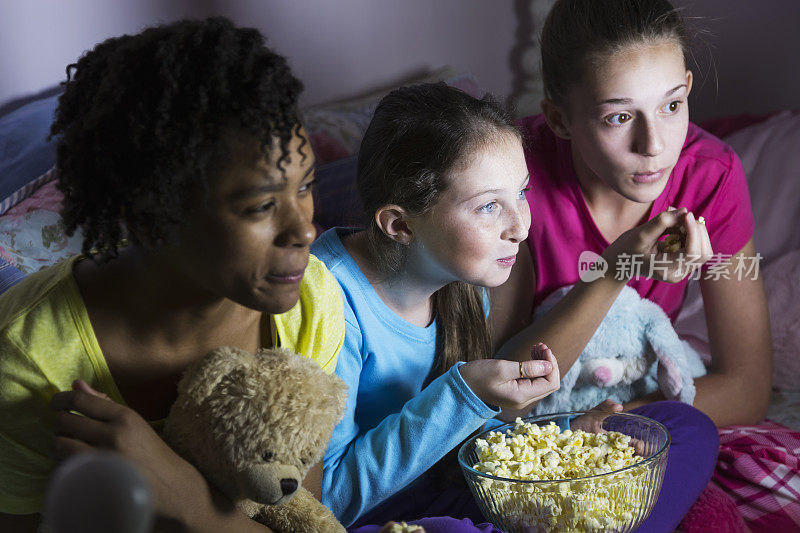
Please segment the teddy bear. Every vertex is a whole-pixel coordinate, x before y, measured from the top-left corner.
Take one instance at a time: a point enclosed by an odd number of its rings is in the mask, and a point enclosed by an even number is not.
[[[699,354],[686,342],[680,339],[672,326],[669,318],[657,304],[639,296],[635,289],[625,286],[579,357],[567,373],[562,376],[560,389],[539,402],[535,409],[535,414],[587,410],[610,398],[622,404],[660,389],[667,398],[692,404],[695,394],[694,378],[704,375],[706,371]],[[553,292],[537,309],[534,316],[540,316],[554,306],[572,287],[568,286]]]
[[[214,350],[187,370],[178,385],[178,396],[165,422],[162,436],[175,451],[192,463],[248,516],[278,532],[345,532],[344,528],[331,512],[302,487],[301,483],[309,469],[322,458],[334,427],[343,416],[347,387],[337,376],[326,374],[315,362],[285,349],[262,349],[256,354],[235,348],[223,347]]]

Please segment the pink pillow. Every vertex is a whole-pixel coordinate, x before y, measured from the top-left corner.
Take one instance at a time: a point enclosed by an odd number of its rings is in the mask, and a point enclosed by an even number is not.
[[[775,114],[774,113],[763,115],[754,115],[745,113],[737,115],[718,117],[705,120],[697,125],[721,139],[749,126],[763,122]]]
[[[740,130],[724,139],[731,145],[740,157],[748,180],[755,221],[754,241],[758,252],[762,255],[761,269],[764,277],[773,325],[773,336],[784,339],[780,342],[790,350],[784,355],[795,360],[800,356],[796,351],[792,353],[790,347],[800,345],[800,327],[783,327],[786,317],[776,315],[782,291],[797,291],[800,279],[795,279],[790,283],[784,267],[777,264],[780,258],[800,248],[800,233],[796,229],[796,221],[800,220],[800,120],[800,111],[781,111],[765,121]],[[710,357],[709,341],[702,297],[697,280],[688,283],[684,304],[674,324],[679,335],[690,343],[708,362]],[[780,366],[777,362],[784,356],[779,350],[775,352],[774,383],[779,387],[794,383],[796,388],[800,383],[800,365]]]

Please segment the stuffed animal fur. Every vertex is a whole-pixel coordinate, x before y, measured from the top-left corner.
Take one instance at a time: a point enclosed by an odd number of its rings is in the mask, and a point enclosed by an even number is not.
[[[191,462],[247,515],[279,532],[342,532],[346,531],[330,511],[300,485],[307,472],[322,457],[335,425],[343,416],[347,387],[338,377],[326,374],[315,362],[284,349],[262,350],[256,355],[239,349],[223,347],[213,351],[187,371],[178,386],[179,395],[165,423],[163,437],[178,453]]]
[[[536,414],[590,409],[608,398],[624,403],[661,389],[667,398],[691,404],[695,395],[694,378],[705,374],[705,368],[698,353],[687,343],[679,339],[668,317],[656,303],[640,297],[635,289],[625,286],[578,359],[566,374],[562,376],[560,389],[539,402],[535,410]],[[536,311],[536,316],[545,313],[570,290],[571,286],[560,289],[548,297]]]

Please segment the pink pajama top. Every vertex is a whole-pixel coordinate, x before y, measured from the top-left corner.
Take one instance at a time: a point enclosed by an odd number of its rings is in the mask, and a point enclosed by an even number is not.
[[[530,189],[526,195],[531,208],[532,222],[528,239],[536,273],[534,308],[554,291],[579,280],[579,256],[586,250],[599,254],[610,244],[601,234],[586,205],[572,162],[570,142],[556,136],[548,127],[542,114],[522,119],[519,124],[523,132],[525,153],[530,176]],[[663,191],[655,201],[648,216],[648,221],[670,206],[686,207],[697,217],[704,216],[714,254],[732,255],[740,251],[753,235],[754,221],[746,179],[740,160],[731,147],[690,122],[683,149]],[[658,304],[674,320],[679,312],[688,279],[676,284],[657,281],[643,277],[634,277],[628,284],[642,296]]]

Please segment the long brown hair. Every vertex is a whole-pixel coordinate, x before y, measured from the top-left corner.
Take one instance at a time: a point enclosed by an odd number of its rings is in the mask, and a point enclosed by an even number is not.
[[[448,174],[480,147],[510,136],[521,139],[519,132],[509,116],[495,100],[488,96],[478,99],[442,83],[403,87],[390,93],[382,99],[361,143],[358,159],[357,182],[366,217],[365,223],[370,253],[379,271],[389,277],[403,270],[408,248],[388,237],[378,226],[374,216],[378,209],[389,204],[398,205],[413,217],[431,210],[448,186]],[[425,384],[444,373],[456,362],[491,357],[491,343],[483,302],[483,289],[463,282],[451,282],[433,294],[433,303],[437,316],[437,340],[436,359]]]

